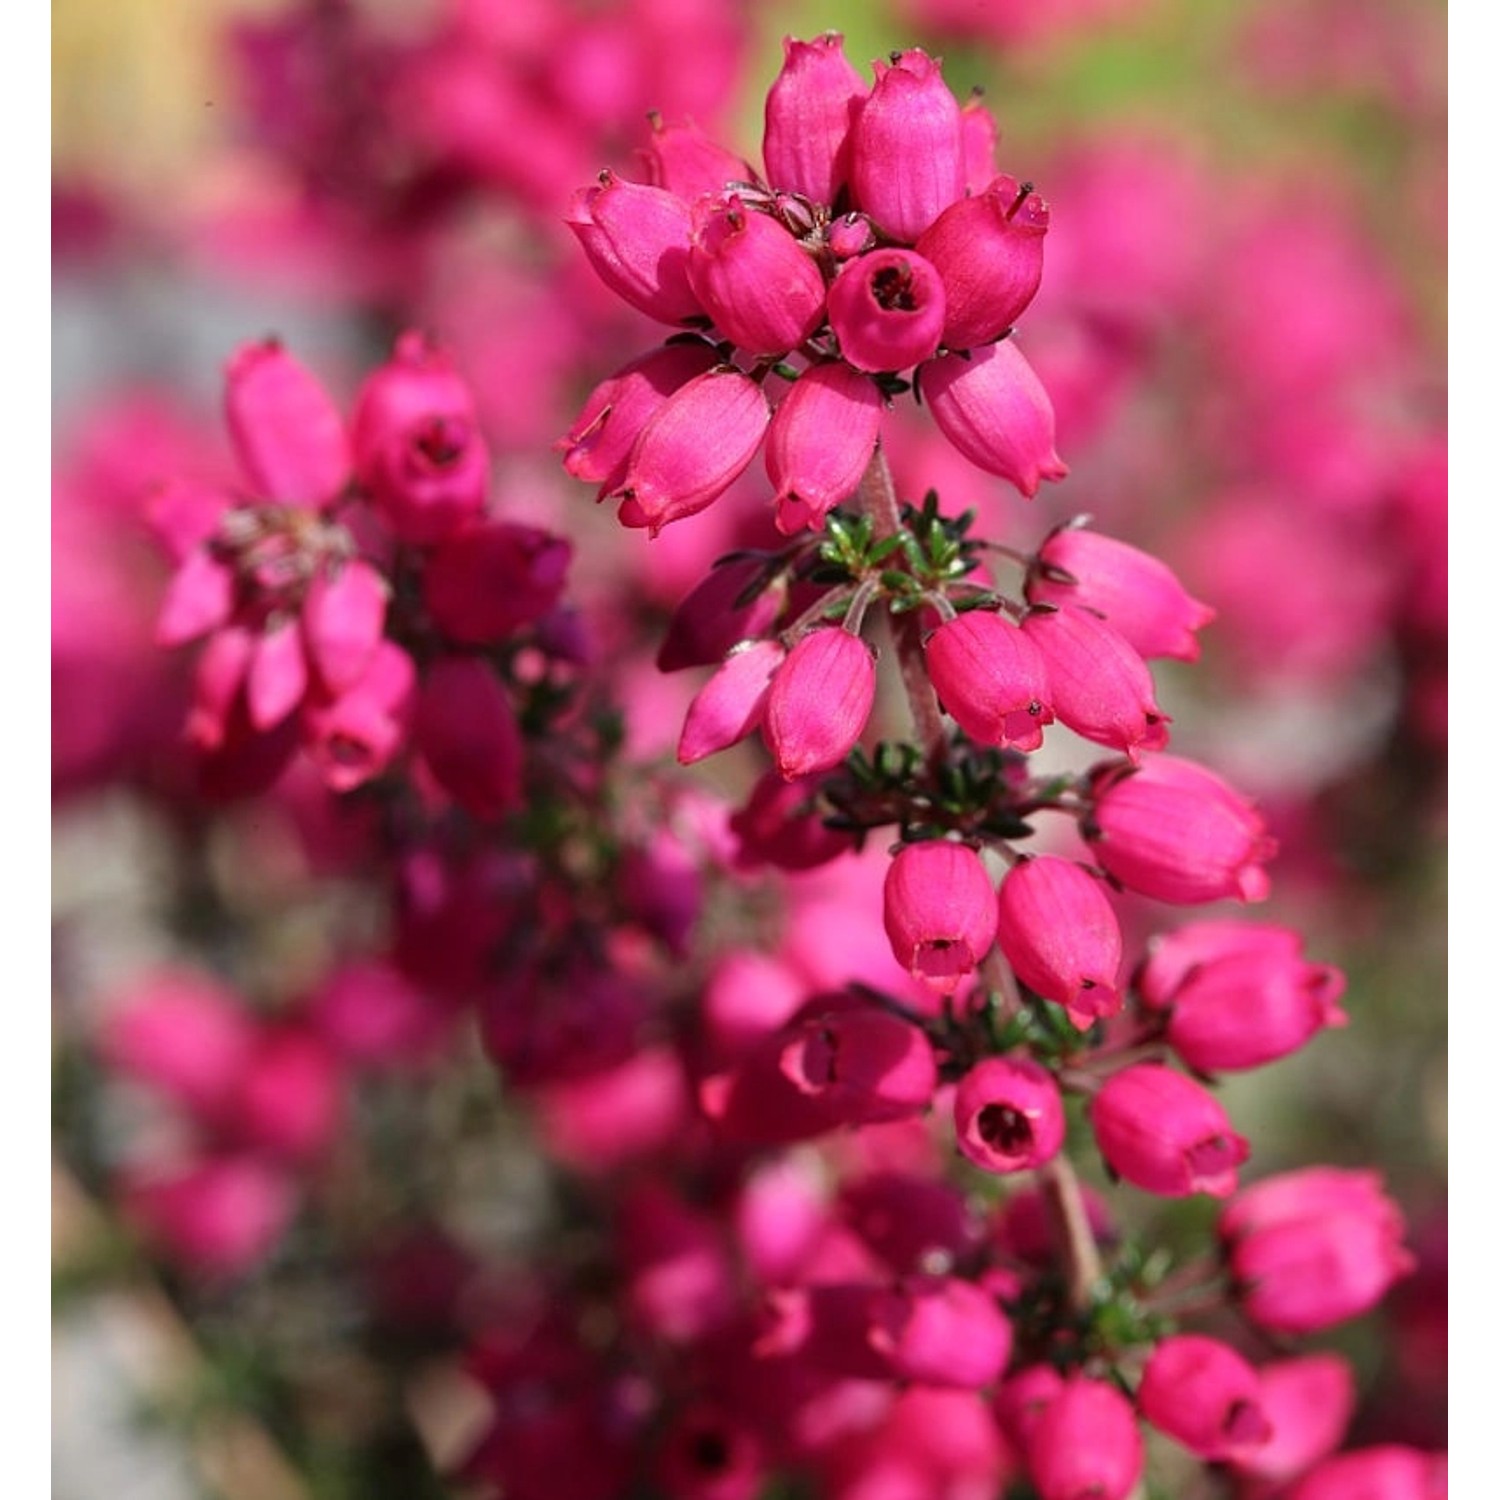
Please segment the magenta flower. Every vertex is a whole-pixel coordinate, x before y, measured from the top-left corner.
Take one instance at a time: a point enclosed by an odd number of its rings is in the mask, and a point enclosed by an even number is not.
[[[862,734],[873,706],[876,681],[874,655],[861,638],[835,625],[814,630],[795,643],[771,683],[761,730],[780,773],[787,781],[832,768],[843,761]]]
[[[1163,1065],[1144,1063],[1129,1067],[1108,1078],[1090,1103],[1090,1118],[1101,1153],[1110,1169],[1135,1186],[1163,1196],[1179,1197],[1201,1192],[1226,1198],[1237,1186],[1237,1168],[1250,1156],[1248,1141],[1234,1132],[1220,1102],[1203,1086]]]
[[[997,916],[994,888],[978,854],[968,846],[948,840],[933,840],[902,846],[888,868],[884,885],[884,923],[896,961],[938,994],[952,994],[964,977],[976,970],[995,940]]]
[[[1096,777],[1094,814],[1082,827],[1102,868],[1130,889],[1158,900],[1187,905],[1234,897],[1246,901],[1260,901],[1269,894],[1269,880],[1262,866],[1277,850],[1256,807],[1205,767],[1182,758],[1159,754],[1146,759],[1138,770],[1107,770]]]
[[[1026,1454],[1027,1464],[1041,1500],[1126,1500],[1144,1471],[1145,1451],[1135,1414],[1128,1400],[1110,1383],[1076,1374],[1067,1380],[1035,1422]]]
[[[826,360],[806,369],[776,408],[767,431],[765,457],[768,476],[775,488],[777,530],[790,535],[803,528],[819,530],[829,509],[853,496],[875,450],[884,406],[877,386],[867,375],[840,362]]]
[[[846,261],[828,289],[828,322],[837,340],[842,358],[859,371],[894,372],[916,366],[936,353],[942,337],[946,306],[944,285],[936,269],[913,250],[876,249]]]
[[[954,1100],[954,1119],[959,1149],[974,1164],[991,1172],[1006,1173],[1037,1168],[1055,1156],[1063,1144],[1066,1126],[1061,1095],[1052,1073],[1028,1058],[1006,1056],[982,1059],[960,1081]]]
[[[1002,949],[1021,981],[1042,997],[1065,1006],[1074,1024],[1085,1028],[1095,1020],[1117,1014],[1124,1002],[1118,988],[1123,948],[1118,918],[1099,881],[1073,860],[1045,855],[1020,861],[1007,872],[999,888],[997,937]]]
[[[1227,1205],[1218,1224],[1243,1310],[1255,1323],[1276,1333],[1313,1333],[1362,1314],[1379,1302],[1391,1285],[1415,1266],[1414,1258],[1404,1245],[1405,1225],[1400,1211],[1383,1190],[1377,1173],[1316,1166],[1278,1175],[1248,1188]]]
[[[844,54],[841,35],[830,32],[805,42],[788,37],[784,41],[784,64],[767,92],[764,114],[763,154],[769,180],[784,190],[801,194],[815,203],[832,204],[849,176],[850,136],[853,123],[870,89]]]
[[[1155,1347],[1144,1369],[1136,1397],[1144,1418],[1198,1456],[1211,1461],[1235,1460],[1252,1453],[1268,1441],[1273,1431],[1261,1404],[1260,1382],[1256,1371],[1238,1352],[1216,1339],[1187,1333],[1166,1338]]]
[[[1045,664],[1034,643],[1016,626],[997,613],[972,609],[938,626],[925,640],[926,666],[943,707],[976,743],[1032,752],[1042,744],[1042,727],[1054,721]]]
[[[763,718],[771,681],[788,657],[784,647],[774,640],[744,643],[730,653],[716,673],[701,688],[689,707],[678,742],[677,759],[686,766],[734,745],[754,731]]]

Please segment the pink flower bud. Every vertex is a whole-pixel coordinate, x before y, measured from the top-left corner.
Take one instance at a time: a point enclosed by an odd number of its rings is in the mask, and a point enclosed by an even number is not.
[[[341,416],[319,382],[274,339],[241,347],[229,362],[226,379],[226,413],[231,437],[241,463],[262,498],[314,508],[336,497],[348,483],[352,469],[349,443]]]
[[[671,1419],[663,1435],[656,1461],[656,1483],[667,1500],[752,1500],[762,1492],[766,1477],[766,1458],[761,1440],[742,1417],[701,1401]]]
[[[634,445],[621,483],[613,493],[624,499],[619,519],[628,526],[648,527],[654,536],[664,525],[704,509],[734,482],[755,457],[771,415],[761,386],[738,370],[717,368],[695,378],[671,395],[647,422]],[[705,442],[705,433],[713,433],[713,442]]]
[[[874,703],[876,675],[873,653],[861,638],[837,626],[819,628],[802,637],[793,647],[771,683],[762,731],[780,774],[787,780],[832,768],[842,762],[864,730]]]
[[[927,669],[943,707],[975,743],[1031,751],[1041,746],[1043,726],[1053,722],[1045,665],[1034,643],[1016,626],[992,611],[970,610],[938,626],[925,641]]]
[[[1287,1500],[1448,1500],[1447,1455],[1427,1452],[1395,1444],[1385,1444],[1340,1454],[1321,1463],[1287,1492]]]
[[[236,582],[234,570],[214,556],[208,548],[199,545],[189,552],[168,584],[156,622],[155,638],[158,645],[169,648],[189,642],[228,623],[234,611]]]
[[[578,191],[566,220],[601,280],[632,306],[663,323],[679,324],[702,316],[702,308],[688,278],[687,267],[693,220],[688,203],[666,189],[623,181],[606,170],[599,185]]]
[[[678,743],[677,756],[680,764],[689,765],[738,743],[755,729],[763,717],[770,682],[788,655],[777,639],[744,644],[729,654],[722,666],[697,693],[689,707]]]
[[[209,1159],[163,1172],[131,1173],[119,1185],[123,1213],[160,1252],[188,1271],[213,1279],[234,1279],[245,1274],[268,1257],[296,1211],[293,1185],[281,1170],[247,1154]]]
[[[1275,1484],[1285,1484],[1334,1451],[1343,1440],[1355,1407],[1356,1393],[1352,1369],[1345,1359],[1332,1353],[1317,1353],[1263,1364],[1259,1369],[1260,1405],[1272,1429],[1268,1440],[1246,1451],[1231,1453],[1226,1460],[1237,1473]]]
[[[1383,1192],[1378,1174],[1315,1166],[1269,1178],[1237,1195],[1220,1216],[1219,1227],[1245,1314],[1260,1326],[1277,1333],[1301,1334],[1322,1330],[1367,1311],[1379,1301],[1394,1282],[1413,1268],[1415,1260],[1403,1244],[1405,1225],[1399,1209]]]
[[[964,195],[964,158],[960,106],[941,77],[941,62],[916,49],[909,49],[888,62],[875,62],[875,85],[853,125],[850,166],[851,186],[857,207],[868,213],[890,238],[910,244],[954,201]]]
[[[874,250],[846,262],[828,289],[828,319],[844,361],[867,372],[898,371],[920,363],[937,352],[945,317],[944,287],[936,270],[914,251],[890,248]]]
[[[220,1115],[225,1099],[242,1075],[254,1046],[255,1028],[249,1011],[236,995],[209,976],[186,970],[168,970],[138,979],[100,1028],[99,1047],[106,1064],[178,1103],[199,1118],[212,1121]]]
[[[641,154],[649,184],[664,189],[690,204],[705,194],[718,194],[730,183],[748,183],[754,179],[754,173],[745,161],[711,139],[694,123],[665,124],[658,116],[652,120],[652,130],[649,144]]]
[[[816,807],[819,777],[798,778],[788,781],[772,770],[757,781],[746,802],[730,819],[730,830],[739,842],[737,865],[752,869],[767,864],[789,871],[807,870],[823,865],[856,847],[853,832],[828,827]]]
[[[1000,130],[994,115],[983,103],[976,90],[962,105],[960,123],[966,189],[970,196],[981,195],[995,179],[995,163],[1000,140]]]
[[[1194,632],[1214,619],[1216,611],[1192,598],[1165,563],[1138,549],[1080,526],[1055,529],[1045,540],[1027,577],[1026,591],[1029,602],[1079,606],[1103,616],[1144,658],[1167,657],[1187,661],[1198,660],[1199,645]]]
[[[1183,904],[1203,903],[1233,897],[1246,901],[1263,900],[1269,893],[1269,880],[1262,866],[1277,850],[1256,807],[1202,765],[1178,757],[1157,754],[1133,771],[1120,766],[1097,777],[1093,815],[1083,826],[1099,864],[1126,887],[1157,900]]]
[[[1260,1386],[1256,1370],[1227,1344],[1205,1336],[1186,1334],[1166,1338],[1156,1346],[1145,1366],[1136,1396],[1143,1417],[1199,1457],[1220,1462],[1252,1452],[1268,1440],[1272,1430],[1260,1403]]]
[[[748,210],[739,197],[732,194],[721,200],[702,199],[693,211],[694,233],[687,271],[696,296],[719,331],[742,350],[756,355],[777,355],[797,347],[815,332],[824,319],[824,282],[817,265],[786,228],[769,214]]]
[[[979,855],[969,846],[948,840],[933,840],[902,846],[888,868],[884,884],[884,924],[897,963],[939,994],[952,994],[964,977],[974,971],[994,944],[997,919],[995,892]]]
[[[827,236],[828,248],[835,259],[842,263],[874,249],[877,241],[876,233],[867,216],[859,213],[848,213],[841,216],[828,225]]]
[[[1111,1076],[1091,1101],[1090,1116],[1101,1153],[1112,1172],[1139,1188],[1170,1198],[1202,1192],[1225,1198],[1237,1187],[1237,1169],[1249,1156],[1249,1143],[1233,1131],[1225,1111],[1213,1094],[1201,1085],[1161,1064],[1136,1064]]]
[[[876,1297],[870,1309],[869,1343],[888,1360],[894,1377],[932,1386],[973,1389],[991,1384],[1003,1371],[1010,1357],[1012,1337],[1009,1323],[992,1297],[973,1283],[954,1277],[912,1276]]]
[[[491,667],[479,658],[449,656],[429,664],[422,681],[416,724],[416,743],[437,781],[464,809],[480,819],[500,818],[519,804],[522,786],[523,750],[520,729],[508,697]]]
[[[1004,1381],[995,1395],[993,1405],[995,1415],[1009,1441],[1023,1455],[1028,1451],[1037,1426],[1042,1416],[1064,1387],[1064,1378],[1055,1367],[1049,1364],[1040,1364],[1027,1367]]]
[[[883,405],[879,390],[869,377],[836,360],[817,364],[804,371],[777,407],[767,432],[765,458],[768,475],[776,489],[777,529],[787,535],[805,527],[820,530],[828,510],[854,494],[874,452],[880,429]]]
[[[481,647],[502,641],[524,627],[536,623],[556,607],[564,589],[573,549],[566,540],[537,527],[489,519],[469,524],[439,543],[430,554],[422,578],[422,597],[435,624],[451,641]]]
[[[410,656],[391,642],[382,640],[372,655],[369,666],[360,680],[339,694],[315,694],[306,701],[302,715],[304,743],[329,788],[339,792],[351,790],[384,771],[405,744],[415,699],[416,671]]]
[[[1126,753],[1137,764],[1143,750],[1161,750],[1167,745],[1169,719],[1157,705],[1149,668],[1127,641],[1103,620],[1086,610],[1065,606],[1032,610],[1022,622],[1022,631],[1035,643],[1045,663],[1052,704],[1059,720],[1086,739]]]
[[[246,700],[251,724],[257,731],[268,732],[286,720],[301,702],[307,690],[309,673],[300,632],[293,621],[284,620],[264,630],[258,637],[246,679]]]
[[[1111,1384],[1076,1374],[1068,1379],[1034,1426],[1026,1460],[1040,1500],[1126,1500],[1144,1472],[1145,1448],[1131,1403]]]
[[[1225,923],[1198,924],[1207,934],[1186,928],[1165,938],[1146,961],[1140,981],[1143,998],[1153,1007],[1169,1010],[1167,1041],[1193,1070],[1210,1073],[1256,1067],[1292,1053],[1325,1027],[1348,1023],[1337,1002],[1344,989],[1344,975],[1333,966],[1308,964],[1302,957],[1300,937],[1289,929]],[[1180,970],[1169,987],[1162,977],[1175,969]],[[1194,956],[1189,967],[1180,966],[1184,953]]]
[[[352,686],[364,673],[383,634],[389,589],[382,575],[372,565],[358,558],[319,571],[310,585],[301,610],[301,629],[306,653],[322,684],[334,694]]]
[[[832,1121],[852,1125],[905,1119],[928,1109],[938,1082],[936,1063],[931,1045],[922,1030],[891,1014],[859,1003],[822,1010],[794,1024],[787,1039],[780,1044],[778,1069],[799,1093],[816,1102]]]
[[[351,426],[357,477],[370,491],[377,511],[401,540],[427,546],[448,535],[483,509],[489,476],[488,452],[479,428],[472,392],[444,354],[430,346],[420,334],[407,332],[398,339],[393,358],[368,376],[357,399]]]
[[[1050,398],[1012,338],[973,351],[967,356],[947,353],[920,367],[922,394],[944,436],[977,467],[1011,481],[1026,498],[1033,498],[1042,480],[1061,480],[1069,471],[1055,450],[1055,418]]]
[[[1031,302],[1041,283],[1044,239],[1050,219],[1048,207],[1035,193],[1022,191],[1014,178],[1002,175],[991,181],[982,193],[953,201],[921,236],[915,248],[937,271],[946,293],[946,313],[941,342],[951,349],[966,349],[988,343],[1004,334]]]
[[[555,446],[565,453],[564,468],[579,480],[600,484],[604,493],[615,490],[623,480],[630,453],[642,429],[671,394],[718,363],[719,355],[712,345],[696,340],[669,343],[628,364],[594,389],[575,424]]]
[[[1064,1141],[1066,1126],[1061,1095],[1052,1073],[1031,1059],[1010,1056],[984,1058],[963,1077],[954,1096],[954,1118],[959,1149],[973,1164],[992,1172],[1007,1173],[1038,1168],[1057,1154]]]
[[[755,556],[719,561],[675,608],[656,658],[657,669],[663,673],[720,662],[732,646],[743,640],[759,638],[775,623],[785,601],[787,589],[784,575],[778,575],[744,604],[739,601],[748,588],[764,575],[763,558]]]
[[[816,204],[832,205],[849,176],[850,131],[870,88],[843,53],[842,35],[832,31],[806,42],[785,37],[783,67],[769,89],[765,100],[763,154],[769,181],[778,188],[802,194]]]
[[[195,664],[192,700],[185,729],[186,738],[198,751],[213,752],[225,745],[232,713],[242,702],[242,690],[253,659],[258,635],[240,626],[230,626],[216,631],[209,639]]]
[[[999,889],[997,941],[1021,981],[1043,998],[1065,1006],[1074,1024],[1083,1027],[1120,1012],[1123,1001],[1117,985],[1123,955],[1121,931],[1114,909],[1100,882],[1073,860],[1045,855],[1021,861],[1007,872]]]

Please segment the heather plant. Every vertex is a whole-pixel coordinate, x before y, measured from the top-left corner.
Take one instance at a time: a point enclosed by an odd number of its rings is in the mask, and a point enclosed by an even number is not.
[[[73,1169],[113,1214],[104,1270],[153,1265],[227,1387],[200,1399],[253,1411],[312,1493],[415,1496],[1091,1500],[1446,1495],[1446,1459],[1430,1441],[1356,1427],[1356,1361],[1318,1340],[1417,1280],[1414,1238],[1379,1170],[1346,1162],[1263,1166],[1245,1078],[1359,1019],[1357,991],[1292,922],[1244,915],[1272,894],[1280,830],[1235,778],[1177,743],[1178,694],[1221,621],[1215,592],[1073,502],[1046,362],[1022,352],[1063,200],[1028,178],[980,96],[959,100],[935,55],[910,46],[860,71],[835,32],[785,42],[755,161],[700,128],[741,39],[730,7],[702,8],[711,59],[693,96],[658,55],[673,7],[638,4],[624,20],[580,6],[453,5],[423,46],[366,32],[338,6],[241,36],[261,84],[260,127],[306,157],[321,253],[360,259],[389,333],[350,391],[281,338],[245,340],[224,366],[226,456],[128,429],[122,499],[160,553],[90,607],[120,632],[106,652],[64,633],[77,694],[148,703],[147,723],[66,739],[61,794],[115,773],[147,786],[181,872],[163,904],[171,957],[117,977],[61,1091]],[[605,540],[494,457],[541,461],[534,390],[500,439],[463,356],[400,306],[406,270],[441,283],[461,205],[495,194],[540,223],[566,177],[599,171],[554,217],[575,239],[539,381],[571,374],[582,397],[550,460],[628,532],[618,566],[591,558]],[[623,81],[670,94],[639,152],[591,86],[624,54]],[[369,94],[327,111],[310,79],[347,54],[368,63]],[[1103,346],[1129,364],[1131,339],[1099,317],[1078,384],[1108,398]],[[63,554],[83,598],[85,483],[68,476]],[[1028,30],[1020,7],[996,8],[1002,34]]]

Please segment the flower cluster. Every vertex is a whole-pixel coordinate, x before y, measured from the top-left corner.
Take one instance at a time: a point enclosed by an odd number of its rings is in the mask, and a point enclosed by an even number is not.
[[[599,485],[599,498],[618,501],[621,523],[652,530],[703,510],[728,489],[763,448],[781,532],[821,528],[829,509],[852,496],[880,438],[883,408],[897,393],[916,387],[945,436],[968,459],[1028,494],[1067,471],[1055,451],[1052,405],[1010,334],[1039,287],[1049,211],[1030,184],[993,170],[999,128],[977,98],[962,106],[942,78],[940,62],[915,48],[877,63],[872,86],[848,62],[836,33],[807,42],[788,39],[784,67],[766,96],[763,177],[734,155],[687,128],[658,130],[648,151],[648,181],[632,182],[608,172],[576,197],[569,221],[597,274],[627,303],[660,322],[686,330],[597,387],[562,444],[569,473]],[[790,387],[772,401],[771,378]]]

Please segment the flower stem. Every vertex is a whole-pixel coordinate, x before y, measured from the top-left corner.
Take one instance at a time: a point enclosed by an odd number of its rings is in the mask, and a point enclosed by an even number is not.
[[[1040,1185],[1051,1225],[1063,1251],[1070,1301],[1075,1311],[1082,1311],[1090,1303],[1094,1288],[1102,1274],[1102,1263],[1088,1218],[1079,1183],[1071,1161],[1065,1154],[1059,1154],[1039,1170]]]
[[[891,617],[891,625],[902,681],[928,768],[939,765],[946,755],[947,737],[938,700],[927,673],[919,620],[914,612]],[[858,488],[858,502],[871,518],[876,539],[882,541],[901,532],[900,512],[890,471],[882,449],[877,446]]]

